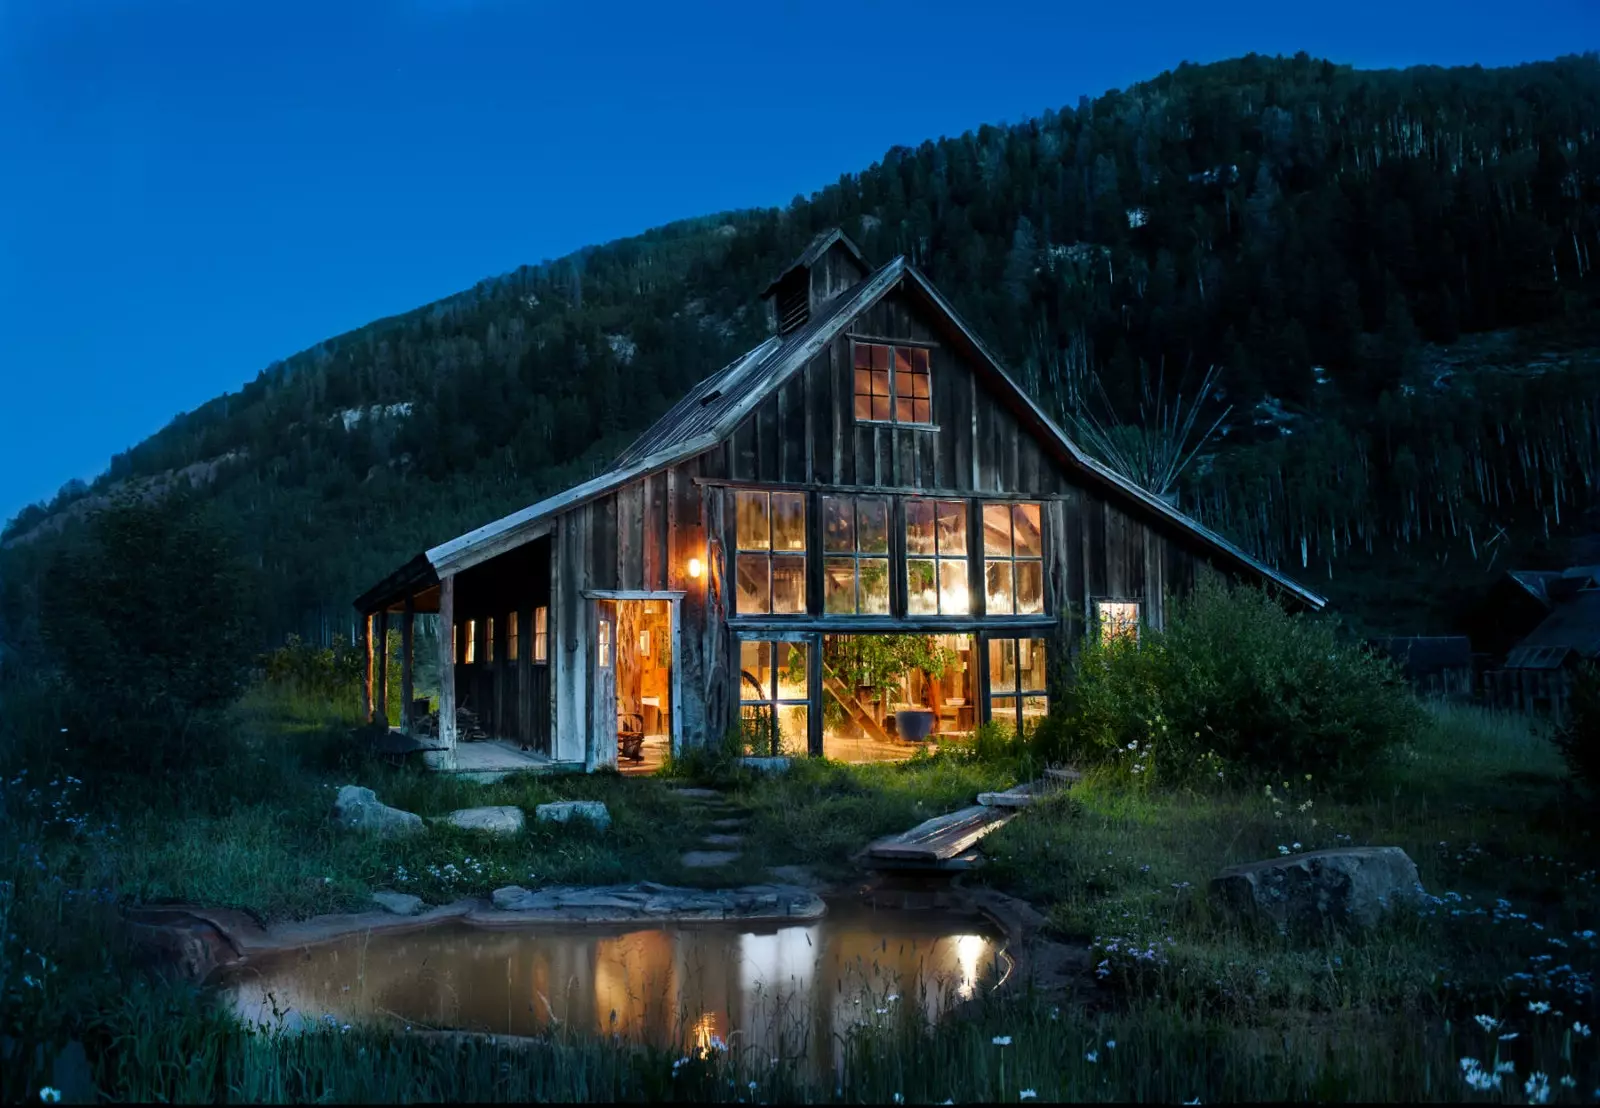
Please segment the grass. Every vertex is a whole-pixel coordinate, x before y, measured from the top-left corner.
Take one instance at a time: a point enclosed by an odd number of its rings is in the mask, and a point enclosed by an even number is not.
[[[171,783],[78,782],[50,763],[57,723],[46,702],[4,701],[4,832],[0,843],[0,1097],[32,1101],[46,1083],[111,1099],[288,1101],[539,1100],[909,1102],[1041,1100],[1539,1100],[1543,1073],[1552,1102],[1600,1097],[1600,1048],[1574,1024],[1593,1026],[1597,855],[1591,802],[1574,790],[1548,742],[1518,718],[1440,707],[1426,729],[1353,788],[1333,794],[1301,776],[1258,790],[1143,791],[1094,774],[1069,794],[1031,808],[987,840],[983,880],[1033,901],[1062,942],[1093,947],[1097,974],[1086,1007],[1032,994],[985,1002],[962,1018],[927,1027],[911,1016],[851,1033],[836,1082],[738,1051],[693,1058],[563,1032],[522,1046],[408,1037],[363,1028],[291,1036],[239,1026],[198,991],[137,974],[117,921],[119,901],[168,898],[243,907],[274,919],[361,907],[374,887],[404,888],[437,903],[512,883],[757,880],[766,866],[797,863],[839,877],[860,845],[1019,779],[1015,758],[955,753],[879,767],[797,763],[786,776],[722,776],[729,805],[748,814],[744,859],[719,879],[679,869],[676,856],[722,815],[671,795],[664,779],[513,777],[489,786],[352,759],[343,731],[308,706],[257,697],[240,707],[237,745],[209,769]],[[1204,883],[1226,864],[1346,843],[1403,846],[1438,903],[1362,937],[1331,934],[1305,944],[1238,928],[1210,911]],[[342,834],[326,819],[334,784],[369,784],[384,801],[431,817],[464,806],[599,798],[612,810],[611,832],[532,824],[523,836],[499,841],[435,825],[420,839],[385,843]],[[1487,1093],[1469,1087],[1461,1058],[1513,1066]],[[83,1044],[82,1064],[53,1067],[50,1060],[69,1042]],[[1488,1033],[1475,1017],[1504,1021]]]

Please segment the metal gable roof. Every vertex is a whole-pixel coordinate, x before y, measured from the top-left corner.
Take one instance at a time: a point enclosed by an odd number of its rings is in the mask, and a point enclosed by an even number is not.
[[[1034,431],[1050,441],[1066,463],[1117,499],[1127,501],[1190,535],[1224,562],[1275,584],[1311,608],[1320,609],[1327,601],[1084,453],[1015,382],[928,279],[899,256],[831,302],[804,326],[785,336],[772,336],[697,385],[615,460],[610,469],[585,482],[426,551],[425,558],[439,576],[460,571],[550,531],[554,515],[718,445],[763,400],[837,336],[851,321],[902,282],[922,295],[970,349]],[[827,249],[840,235],[836,233],[816,238],[807,254]]]

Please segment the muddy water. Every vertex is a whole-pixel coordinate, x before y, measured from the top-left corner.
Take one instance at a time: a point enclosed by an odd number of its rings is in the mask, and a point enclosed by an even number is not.
[[[244,1020],[296,1028],[318,1021],[535,1035],[557,1027],[688,1049],[720,1040],[776,1057],[806,1055],[820,1061],[815,1044],[834,1044],[856,1024],[896,1019],[911,1004],[929,1018],[995,984],[1007,964],[995,931],[976,917],[926,911],[876,910],[854,901],[833,901],[825,918],[803,926],[675,925],[652,928],[486,930],[450,923],[407,934],[358,936],[325,945],[256,960],[223,981],[224,995]],[[837,1046],[825,1046],[822,1055],[837,1055]]]

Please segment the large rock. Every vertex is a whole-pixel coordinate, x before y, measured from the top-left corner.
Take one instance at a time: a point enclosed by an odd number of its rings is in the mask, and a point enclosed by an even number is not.
[[[523,810],[514,806],[490,806],[457,810],[448,815],[448,823],[460,829],[505,836],[515,836],[524,830],[525,820]]]
[[[220,967],[234,964],[243,958],[239,948],[221,927],[180,907],[167,908],[139,908],[130,911],[126,926],[137,955],[142,964],[160,973],[193,983],[201,983]]]
[[[1423,894],[1414,862],[1397,846],[1322,850],[1231,867],[1210,881],[1210,894],[1215,903],[1236,917],[1272,922],[1281,930],[1317,930],[1328,924],[1343,927],[1370,928],[1391,910],[1418,904]]]
[[[374,792],[369,788],[347,785],[339,789],[333,810],[333,818],[342,827],[384,837],[402,837],[423,833],[424,824],[418,815],[385,805],[378,801]]]
[[[379,891],[373,893],[371,899],[386,911],[399,916],[414,916],[422,912],[423,902],[418,896],[392,891]]]
[[[561,801],[539,805],[536,809],[537,821],[566,823],[574,819],[587,820],[599,829],[607,829],[611,824],[611,818],[605,803],[597,801]]]

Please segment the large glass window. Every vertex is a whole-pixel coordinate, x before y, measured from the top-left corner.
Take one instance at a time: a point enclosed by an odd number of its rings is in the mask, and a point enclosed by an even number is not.
[[[890,610],[889,591],[889,501],[878,497],[823,496],[822,501],[824,536],[824,611],[829,614],[888,614]]]
[[[987,615],[1017,615],[1043,613],[1044,607],[1041,520],[1041,505],[1037,503],[985,503],[982,510],[985,560],[986,610]]]
[[[996,723],[1016,729],[1031,728],[1048,713],[1045,640],[1041,638],[1005,638],[989,640],[989,683],[991,719]]]
[[[739,491],[734,494],[736,519],[736,610],[738,614],[803,614],[806,609],[805,580],[806,538],[805,495],[801,493],[756,491]]]
[[[809,752],[808,725],[808,649],[806,643],[760,640],[743,640],[739,643],[741,723],[746,745],[757,755],[803,755]]]
[[[931,376],[928,349],[858,342],[854,346],[854,407],[856,419],[907,424],[931,425]]]
[[[905,501],[906,533],[907,612],[911,615],[965,615],[971,613],[967,569],[968,504],[964,501],[909,499]]]

